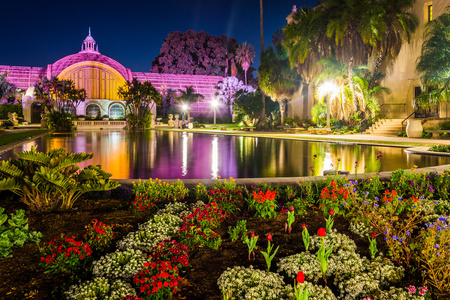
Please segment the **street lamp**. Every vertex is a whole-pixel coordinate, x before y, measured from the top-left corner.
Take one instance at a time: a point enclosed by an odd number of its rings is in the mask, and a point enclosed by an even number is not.
[[[214,115],[214,127],[213,127],[215,130],[216,126],[216,109],[219,103],[218,102],[216,99],[213,99],[211,103],[212,107],[213,107]]]

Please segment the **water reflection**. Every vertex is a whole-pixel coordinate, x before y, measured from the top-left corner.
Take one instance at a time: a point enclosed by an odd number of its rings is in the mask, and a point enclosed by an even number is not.
[[[446,164],[450,164],[450,158],[417,155],[404,152],[402,148],[369,146],[344,143],[322,143],[288,140],[188,133],[145,130],[147,131],[100,131],[78,132],[70,134],[54,134],[28,142],[14,149],[14,151],[28,151],[33,146],[37,146],[39,151],[45,152],[50,149],[61,148],[74,152],[94,152],[94,158],[79,165],[84,167],[90,164],[100,164],[107,171],[113,174],[112,178],[164,178],[168,179],[187,178],[204,178],[233,177],[238,178],[311,176],[309,169],[313,169],[315,175],[322,175],[324,170],[334,169],[360,173],[364,172],[391,171],[397,169],[407,169],[415,165],[422,167]],[[9,151],[1,154],[1,160],[13,156],[13,152]],[[383,159],[377,160],[378,151],[383,152]],[[312,157],[316,154],[317,158]]]

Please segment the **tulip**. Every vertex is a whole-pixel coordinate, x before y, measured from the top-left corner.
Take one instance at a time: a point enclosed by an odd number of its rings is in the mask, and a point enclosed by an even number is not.
[[[291,205],[289,209],[292,213],[294,211],[294,207]]]
[[[271,241],[272,240],[272,236],[271,233],[268,233],[267,238],[268,241]]]
[[[331,216],[334,215],[334,209],[330,209],[329,213]]]
[[[296,279],[298,283],[303,283],[305,279],[305,276],[303,271],[299,271],[297,275]]]
[[[321,237],[324,237],[326,233],[326,230],[324,228],[320,228],[318,231],[318,235]]]

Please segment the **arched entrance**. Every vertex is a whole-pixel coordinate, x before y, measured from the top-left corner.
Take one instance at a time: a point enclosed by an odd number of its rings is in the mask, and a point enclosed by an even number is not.
[[[41,123],[41,112],[42,114],[44,110],[44,106],[42,103],[38,102],[34,102],[31,107],[31,123]]]
[[[112,104],[109,109],[109,118],[112,119],[121,119],[125,117],[125,111],[122,105],[115,103],[116,104]]]
[[[96,104],[89,104],[86,108],[86,116],[92,118],[100,117],[100,111],[101,113],[100,107]]]

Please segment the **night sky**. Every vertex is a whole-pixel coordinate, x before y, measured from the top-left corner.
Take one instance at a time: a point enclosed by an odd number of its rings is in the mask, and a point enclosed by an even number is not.
[[[176,31],[184,32],[191,29],[218,36],[222,34],[235,38],[240,45],[246,40],[255,47],[256,53],[254,67],[259,66],[260,34],[260,25],[259,0],[231,0],[227,1],[207,0],[189,0],[185,1],[167,0],[129,0],[125,1],[111,0],[46,1],[26,0],[0,0],[2,13],[0,20],[0,65],[44,67],[67,55],[79,52],[82,42],[87,35],[89,26],[93,36],[99,46],[99,52],[116,60],[133,71],[148,72],[154,59],[159,53],[162,43],[169,32]],[[266,47],[270,45],[272,33],[286,25],[286,16],[292,11],[292,5],[312,7],[317,4],[318,0],[264,0],[264,40]]]

